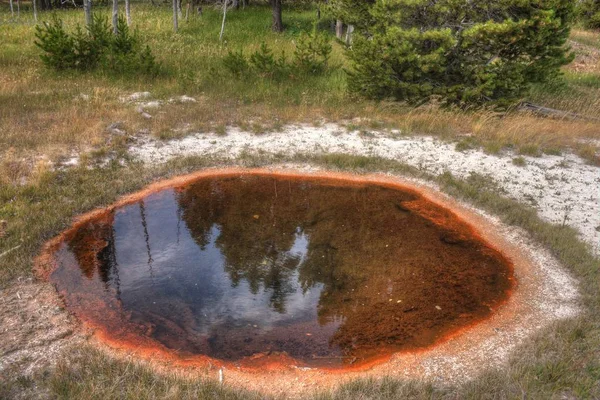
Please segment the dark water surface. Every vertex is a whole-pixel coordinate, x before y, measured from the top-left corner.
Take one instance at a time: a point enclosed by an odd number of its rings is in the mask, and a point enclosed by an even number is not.
[[[201,354],[233,362],[260,353],[273,354],[283,352],[309,365],[340,365],[363,361],[389,352],[428,346],[446,334],[491,314],[491,309],[505,299],[511,286],[511,268],[504,257],[478,240],[469,227],[444,209],[424,201],[417,193],[379,186],[318,178],[301,179],[271,176],[246,176],[205,178],[183,187],[165,190],[92,220],[72,234],[57,253],[59,266],[51,277],[71,309],[83,319],[104,327],[109,334],[147,336],[182,354]]]

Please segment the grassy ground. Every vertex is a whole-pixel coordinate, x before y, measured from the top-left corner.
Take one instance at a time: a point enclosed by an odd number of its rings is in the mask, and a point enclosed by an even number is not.
[[[0,51],[0,156],[10,151],[13,158],[29,160],[29,165],[22,166],[23,171],[30,171],[35,163],[31,161],[41,154],[54,158],[63,156],[73,149],[86,149],[105,146],[107,140],[106,125],[122,120],[131,133],[147,129],[160,138],[180,136],[176,128],[183,126],[197,130],[222,130],[225,125],[236,125],[258,131],[272,129],[291,122],[319,123],[324,120],[349,122],[363,129],[388,127],[401,129],[408,134],[431,134],[460,141],[467,135],[467,146],[482,146],[491,153],[507,148],[522,148],[555,153],[571,148],[593,161],[596,157],[596,146],[584,140],[600,138],[600,42],[596,39],[600,34],[581,30],[575,30],[572,37],[580,56],[573,67],[567,67],[563,82],[535,87],[527,101],[599,119],[589,120],[547,119],[516,111],[500,114],[483,111],[442,110],[432,105],[415,109],[398,104],[384,102],[378,103],[352,98],[346,90],[344,47],[335,42],[329,72],[321,76],[298,76],[284,82],[261,78],[235,78],[223,68],[222,60],[229,50],[242,49],[248,53],[258,48],[262,41],[291,58],[295,47],[294,42],[301,31],[311,29],[315,19],[315,10],[287,10],[284,14],[286,34],[270,33],[270,9],[259,6],[229,12],[224,43],[218,41],[221,19],[219,10],[206,7],[203,17],[193,15],[188,22],[182,21],[179,33],[173,35],[169,8],[133,3],[133,22],[144,41],[150,45],[163,67],[163,75],[153,80],[141,77],[121,78],[104,74],[55,73],[44,68],[39,58],[40,51],[34,46],[34,26],[28,4],[23,4],[20,19],[11,20],[5,0],[0,6],[0,35],[3,41]],[[201,98],[199,103],[170,109],[149,121],[118,101],[118,96],[135,91],[150,91],[158,98],[167,99],[172,96],[185,94]],[[81,10],[56,11],[69,27],[84,21]],[[107,8],[96,7],[96,11],[108,15]],[[49,13],[41,13],[41,20],[49,19]],[[88,101],[82,100],[81,94],[90,96]]]
[[[11,284],[15,277],[30,275],[32,260],[43,242],[68,226],[72,216],[114,201],[119,195],[135,191],[151,181],[221,163],[211,159],[184,159],[158,168],[114,161],[102,168],[94,168],[94,157],[121,150],[125,142],[110,140],[105,126],[121,120],[129,133],[148,128],[154,136],[168,138],[182,135],[175,129],[189,124],[196,129],[221,131],[225,125],[237,125],[259,132],[291,122],[320,123],[324,120],[341,121],[361,130],[398,128],[409,134],[431,134],[457,141],[460,148],[482,146],[491,153],[510,147],[524,154],[555,153],[573,149],[592,161],[597,157],[595,145],[581,141],[600,138],[600,122],[593,120],[546,119],[516,111],[503,114],[481,111],[441,110],[432,105],[413,110],[401,104],[370,102],[349,97],[345,89],[343,46],[335,43],[330,73],[316,77],[299,77],[283,82],[260,79],[240,80],[223,71],[222,59],[230,49],[252,51],[263,41],[291,56],[298,33],[311,27],[315,13],[310,10],[286,11],[284,17],[288,30],[284,35],[271,34],[269,9],[253,7],[229,13],[225,44],[219,44],[220,14],[208,8],[203,15],[182,23],[180,33],[172,34],[169,8],[133,3],[134,24],[164,67],[164,73],[156,79],[122,78],[102,74],[56,73],[44,69],[33,41],[33,25],[26,2],[19,20],[11,21],[6,0],[0,6],[0,219],[0,260],[0,286]],[[397,163],[370,158],[335,155],[324,157],[299,157],[295,161],[307,161],[330,168],[355,171],[387,171],[436,180],[444,190],[502,217],[507,223],[523,227],[552,251],[580,282],[585,314],[547,329],[518,350],[506,370],[491,372],[462,387],[443,387],[386,379],[379,381],[356,381],[333,393],[314,394],[320,399],[366,398],[600,398],[600,264],[569,228],[554,226],[540,220],[532,209],[501,197],[483,178],[460,182],[449,175],[434,178]],[[256,394],[237,391],[171,374],[161,375],[136,362],[116,360],[88,347],[66,354],[56,370],[44,371],[33,377],[16,376],[0,383],[0,398],[8,398],[35,387],[55,398],[259,398]],[[579,55],[575,63],[565,69],[564,83],[535,87],[527,101],[600,119],[600,34],[576,29],[572,34],[573,46]],[[185,94],[201,99],[197,104],[167,105],[149,122],[118,100],[120,95],[145,90],[162,99]],[[51,171],[44,159],[58,160],[74,151],[94,150],[78,168]],[[84,20],[81,11],[58,11],[70,27]],[[250,158],[240,161],[252,166],[287,160]],[[90,96],[89,101],[83,100],[81,94]]]

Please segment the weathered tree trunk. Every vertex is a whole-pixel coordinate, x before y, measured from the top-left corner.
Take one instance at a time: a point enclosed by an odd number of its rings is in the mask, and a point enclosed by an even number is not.
[[[178,30],[178,0],[172,0],[173,10],[173,21],[174,31],[177,32]]]
[[[239,9],[240,5],[240,4],[239,0],[233,0],[233,4],[232,5],[235,9]]]
[[[38,21],[37,8],[37,0],[32,0],[33,9],[34,21],[36,22]]]
[[[178,0],[177,3],[178,7],[178,11],[179,15],[178,14],[179,20],[183,20],[182,2],[182,0]]]
[[[20,0],[17,0],[17,17],[20,18]]]
[[[221,29],[219,39],[221,42],[223,39],[223,38],[225,27],[226,18],[227,10],[227,6],[228,0],[224,0],[223,5],[223,16]]]
[[[125,8],[127,25],[130,26],[131,24],[131,19],[130,4],[130,0],[125,0]]]
[[[185,18],[186,22],[189,20],[189,15],[191,4],[188,0],[188,2],[186,8]]]
[[[118,33],[118,0],[113,0],[112,9],[112,16],[113,32],[116,36]]]
[[[91,13],[92,5],[92,0],[84,0],[84,11],[86,23],[87,26],[90,26],[92,22],[92,11]]]
[[[340,40],[344,39],[343,38],[343,23],[341,20],[337,20],[336,23],[336,37]]]
[[[191,7],[194,8],[197,14],[197,15],[202,16],[202,5],[200,0],[191,0]]]
[[[348,46],[352,44],[352,37],[354,30],[354,26],[352,25],[348,25],[346,34],[346,38],[345,41]]]
[[[283,32],[284,29],[282,19],[282,0],[270,0],[272,8],[272,30],[275,32]]]
[[[14,18],[14,11],[13,0],[10,0],[9,3],[10,3],[11,17],[12,18]]]

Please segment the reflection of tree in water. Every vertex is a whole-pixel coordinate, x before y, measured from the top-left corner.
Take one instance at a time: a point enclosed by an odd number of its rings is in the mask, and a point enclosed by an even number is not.
[[[213,243],[224,258],[224,269],[234,287],[246,283],[250,292],[256,294],[262,290],[269,293],[271,310],[286,314],[288,299],[297,287],[304,291],[321,285],[318,307],[318,321],[322,326],[333,320],[343,321],[329,342],[348,354],[382,345],[425,345],[431,343],[442,329],[448,329],[460,319],[461,324],[490,312],[488,307],[497,303],[508,284],[506,272],[497,254],[462,233],[440,228],[416,211],[417,196],[410,193],[369,185],[334,186],[325,181],[312,181],[279,178],[246,176],[241,178],[219,178],[202,180],[177,191],[177,241],[180,221],[184,222],[197,245],[205,251]],[[113,214],[109,213],[81,228],[68,243],[86,277],[91,279],[96,273],[105,284],[114,280],[119,299],[119,280],[114,241]],[[162,310],[153,305],[153,318],[169,328],[165,333],[180,340],[174,348],[184,347],[198,338],[186,330],[196,326],[192,305],[167,299]],[[158,255],[159,251],[150,247],[150,235],[146,222],[146,210],[142,201],[136,220],[146,245],[140,256],[152,266],[152,249]],[[169,319],[172,307],[185,317],[181,323]],[[182,281],[178,287],[183,292],[193,290]]]
[[[215,241],[216,247],[220,249],[225,261],[225,269],[235,287],[244,279],[254,295],[262,289],[271,291],[271,305],[277,312],[285,312],[286,297],[293,291],[292,277],[301,262],[302,254],[290,252],[297,238],[299,216],[306,212],[307,206],[304,200],[300,199],[294,203],[290,201],[289,191],[275,194],[277,181],[270,179],[256,181],[252,178],[244,180],[230,179],[200,181],[179,194],[179,202],[183,210],[183,218],[197,243],[203,248],[209,243],[213,226],[217,226],[219,234]]]
[[[92,279],[95,274],[98,274],[100,280],[106,284],[108,283],[112,273],[116,273],[116,266],[115,235],[113,227],[114,218],[114,214],[110,212],[80,228],[68,242],[69,247],[75,256],[82,272],[88,279]]]
[[[358,346],[408,342],[416,337],[425,342],[433,340],[436,329],[456,319],[489,313],[489,306],[508,285],[506,278],[497,275],[504,270],[496,255],[470,239],[465,243],[447,243],[441,238],[447,236],[447,232],[404,206],[418,199],[414,194],[373,186],[346,187],[314,185],[307,181],[262,177],[246,177],[199,181],[180,192],[179,198],[184,220],[199,246],[207,246],[212,226],[220,228],[216,243],[225,258],[226,269],[234,286],[245,280],[254,294],[262,290],[272,290],[271,304],[274,310],[284,313],[286,299],[297,280],[304,291],[321,283],[323,287],[318,310],[320,323],[325,323],[335,318],[345,320],[331,341],[350,350]],[[309,239],[304,254],[293,253],[299,231]],[[473,264],[478,268],[464,268]],[[445,309],[441,313],[435,306]]]
[[[344,265],[339,249],[340,245],[347,258],[357,260],[356,253],[369,248],[363,242],[369,241],[377,224],[366,210],[374,208],[369,197],[372,189],[328,187],[326,190],[307,182],[258,177],[247,177],[200,181],[179,193],[179,202],[183,210],[183,218],[199,246],[206,246],[210,238],[211,229],[215,224],[220,228],[216,243],[225,258],[225,267],[234,286],[243,280],[247,281],[252,294],[262,289],[272,289],[272,305],[275,310],[284,311],[286,298],[294,286],[290,279],[298,279],[303,291],[322,283],[327,294],[337,293],[365,279],[365,272],[351,263]],[[309,240],[307,249],[295,249],[294,245],[301,234],[307,236]],[[388,190],[382,190],[401,201],[412,197]]]

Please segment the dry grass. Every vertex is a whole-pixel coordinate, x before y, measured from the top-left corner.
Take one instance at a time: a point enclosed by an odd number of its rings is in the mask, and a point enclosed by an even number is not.
[[[215,379],[191,379],[182,374],[172,373],[166,373],[158,374],[149,367],[130,359],[124,360],[116,360],[102,352],[91,347],[81,349],[74,349],[68,358],[61,360],[54,374],[46,382],[54,398],[61,399],[100,399],[104,400],[113,399],[130,399],[134,400],[143,399],[193,399],[198,400],[207,399],[264,399],[261,395],[233,389],[219,384]]]
[[[571,39],[576,42],[595,48],[600,49],[600,32],[587,30],[577,27],[572,30],[571,35]]]

